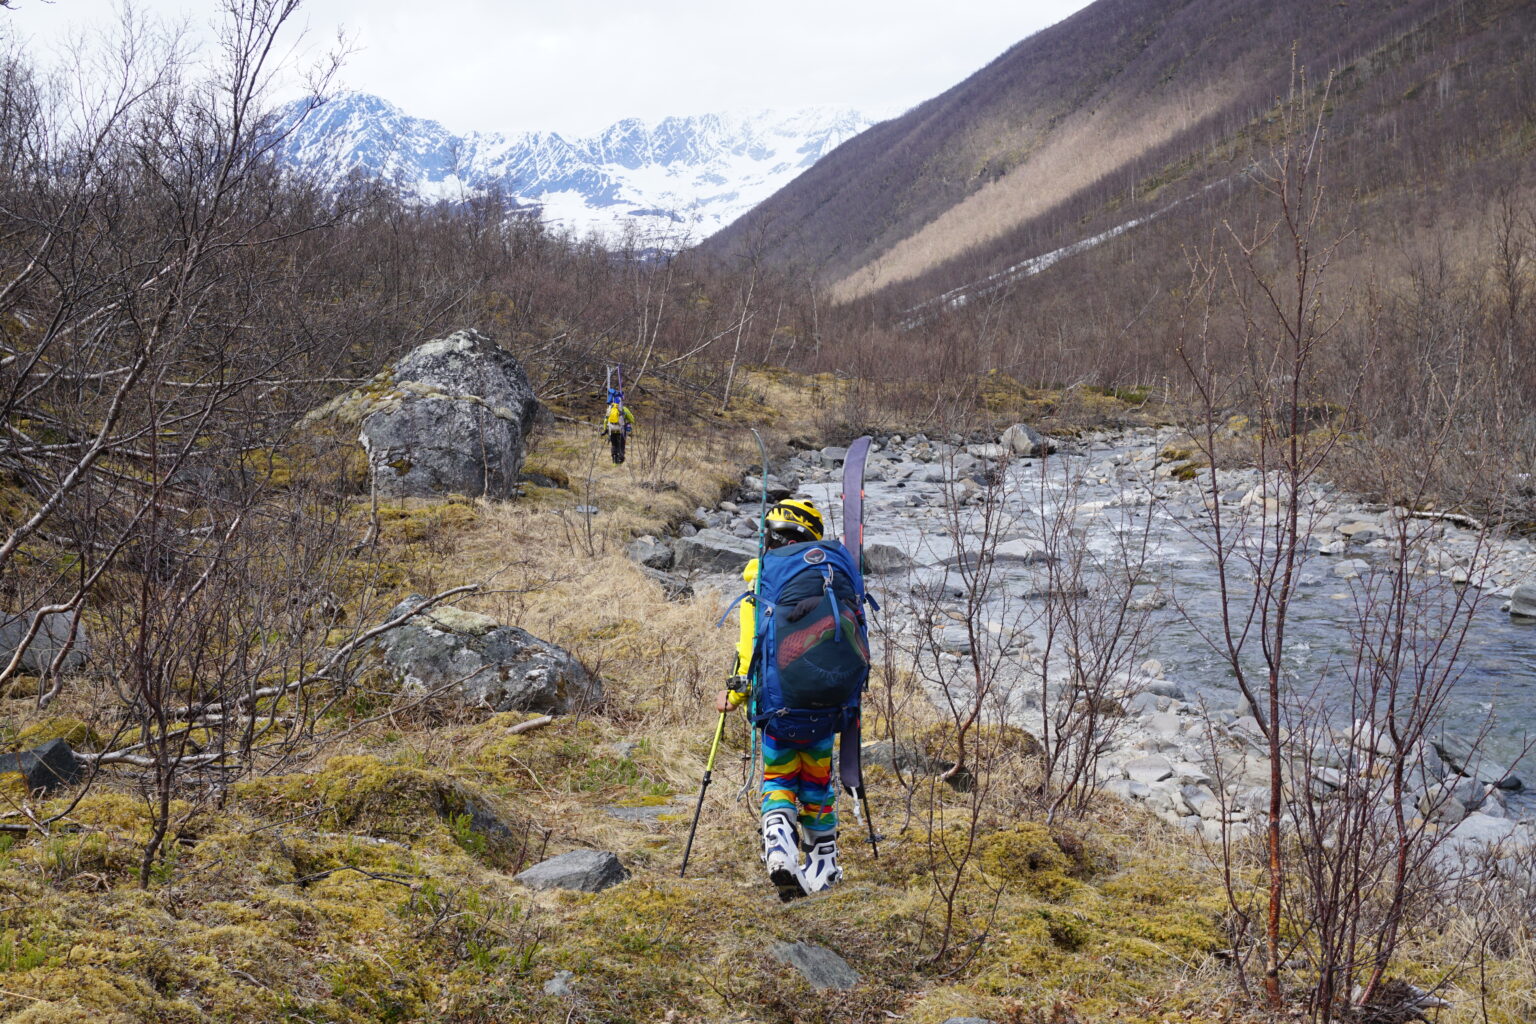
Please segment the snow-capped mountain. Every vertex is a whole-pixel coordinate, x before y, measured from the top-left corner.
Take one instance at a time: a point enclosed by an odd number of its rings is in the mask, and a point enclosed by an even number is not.
[[[331,99],[309,114],[283,144],[282,159],[336,186],[355,171],[391,182],[407,194],[426,201],[460,199],[498,186],[505,199],[539,207],[546,220],[583,233],[593,229],[612,239],[633,228],[646,243],[671,246],[697,242],[726,225],[776,191],[838,145],[873,123],[855,110],[828,108],[672,117],[656,122],[626,119],[589,138],[568,139],[548,131],[509,136],[476,132],[457,137],[437,122],[410,116],[378,96],[350,93]]]

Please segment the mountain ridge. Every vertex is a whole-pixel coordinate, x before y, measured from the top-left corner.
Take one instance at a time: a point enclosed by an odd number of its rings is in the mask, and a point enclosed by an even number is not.
[[[393,103],[368,93],[352,92],[331,97],[300,119],[308,100],[296,101],[281,112],[277,129],[286,135],[279,149],[280,161],[335,189],[356,173],[390,182],[407,195],[423,201],[458,200],[495,190],[517,206],[539,209],[547,220],[580,233],[592,231],[611,236],[667,236],[674,244],[696,242],[723,227],[872,123],[852,108],[827,107],[676,115],[653,120],[625,117],[593,135],[569,138],[555,131],[453,133],[439,122],[410,115]]]

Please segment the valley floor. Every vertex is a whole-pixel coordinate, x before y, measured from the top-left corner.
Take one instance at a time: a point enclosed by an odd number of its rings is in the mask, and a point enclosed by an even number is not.
[[[714,628],[729,595],[704,589],[675,601],[624,552],[632,536],[666,533],[734,488],[754,453],[745,430],[648,426],[644,408],[631,460],[612,467],[590,429],[569,423],[539,437],[526,468],[566,487],[531,487],[521,502],[417,502],[382,510],[379,561],[390,570],[371,604],[477,581],[483,591],[455,603],[569,648],[606,683],[600,706],[515,734],[534,713],[478,714],[364,689],[333,705],[301,753],[211,793],[216,779],[193,779],[176,808],[175,840],[143,889],[137,877],[149,820],[132,769],[110,769],[89,790],[25,807],[39,818],[80,798],[49,830],[0,833],[0,1009],[11,1022],[359,1022],[394,1021],[941,1022],[957,1017],[1037,1023],[1266,1020],[1242,999],[1229,966],[1228,900],[1213,849],[1198,836],[1109,797],[1069,824],[1046,825],[1032,799],[1028,765],[1017,759],[970,791],[872,766],[868,772],[874,812],[886,837],[875,860],[866,845],[846,841],[847,881],[827,894],[782,906],[760,873],[752,802],[738,799],[747,731],[733,719],[685,879],[677,872],[715,717],[710,704],[729,663],[733,630]],[[1484,998],[1455,992],[1443,1022],[1529,1020],[1535,972],[1517,948],[1488,965]],[[87,681],[40,716],[24,699],[6,702],[13,747],[61,734],[86,749],[104,726]],[[615,852],[630,878],[601,892],[532,891],[513,875],[550,855],[584,849]],[[755,415],[777,436],[813,435],[826,424],[792,398],[799,388],[761,378]],[[848,991],[818,987],[775,953],[798,941],[834,951],[860,978]],[[1432,983],[1460,949],[1449,937],[1426,934],[1413,943],[1402,973]],[[906,724],[918,746],[936,721],[915,710]]]

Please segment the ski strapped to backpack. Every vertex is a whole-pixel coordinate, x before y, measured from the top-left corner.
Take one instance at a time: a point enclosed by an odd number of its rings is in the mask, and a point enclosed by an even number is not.
[[[863,553],[863,510],[865,466],[872,439],[864,435],[851,444],[845,458],[842,494],[844,545],[859,573],[862,589]],[[878,837],[869,809],[862,773],[862,743],[860,719],[857,712],[851,727],[843,731],[839,741],[839,778],[846,791],[856,799],[855,810],[866,824],[873,857],[878,858]],[[874,609],[879,610],[873,598],[865,594],[862,599]]]

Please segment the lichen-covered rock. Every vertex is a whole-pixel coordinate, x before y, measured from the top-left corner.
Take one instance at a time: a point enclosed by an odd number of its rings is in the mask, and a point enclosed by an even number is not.
[[[419,692],[447,691],[468,706],[504,711],[564,712],[602,697],[602,685],[568,652],[517,627],[502,625],[491,617],[448,606],[437,606],[406,624],[382,635],[374,644],[388,670],[409,689]],[[424,599],[413,594],[389,613],[388,619],[399,617]]]
[[[862,981],[860,977],[841,956],[827,948],[804,942],[785,943],[779,942],[770,947],[772,957],[796,969],[812,988],[817,990],[850,991]]]
[[[514,497],[523,464],[525,442],[540,408],[524,369],[511,354],[477,331],[467,330],[422,344],[363,387],[340,397],[306,417],[309,422],[328,419],[360,425],[360,436],[378,493],[385,497],[436,497],[451,493],[498,498]]]

